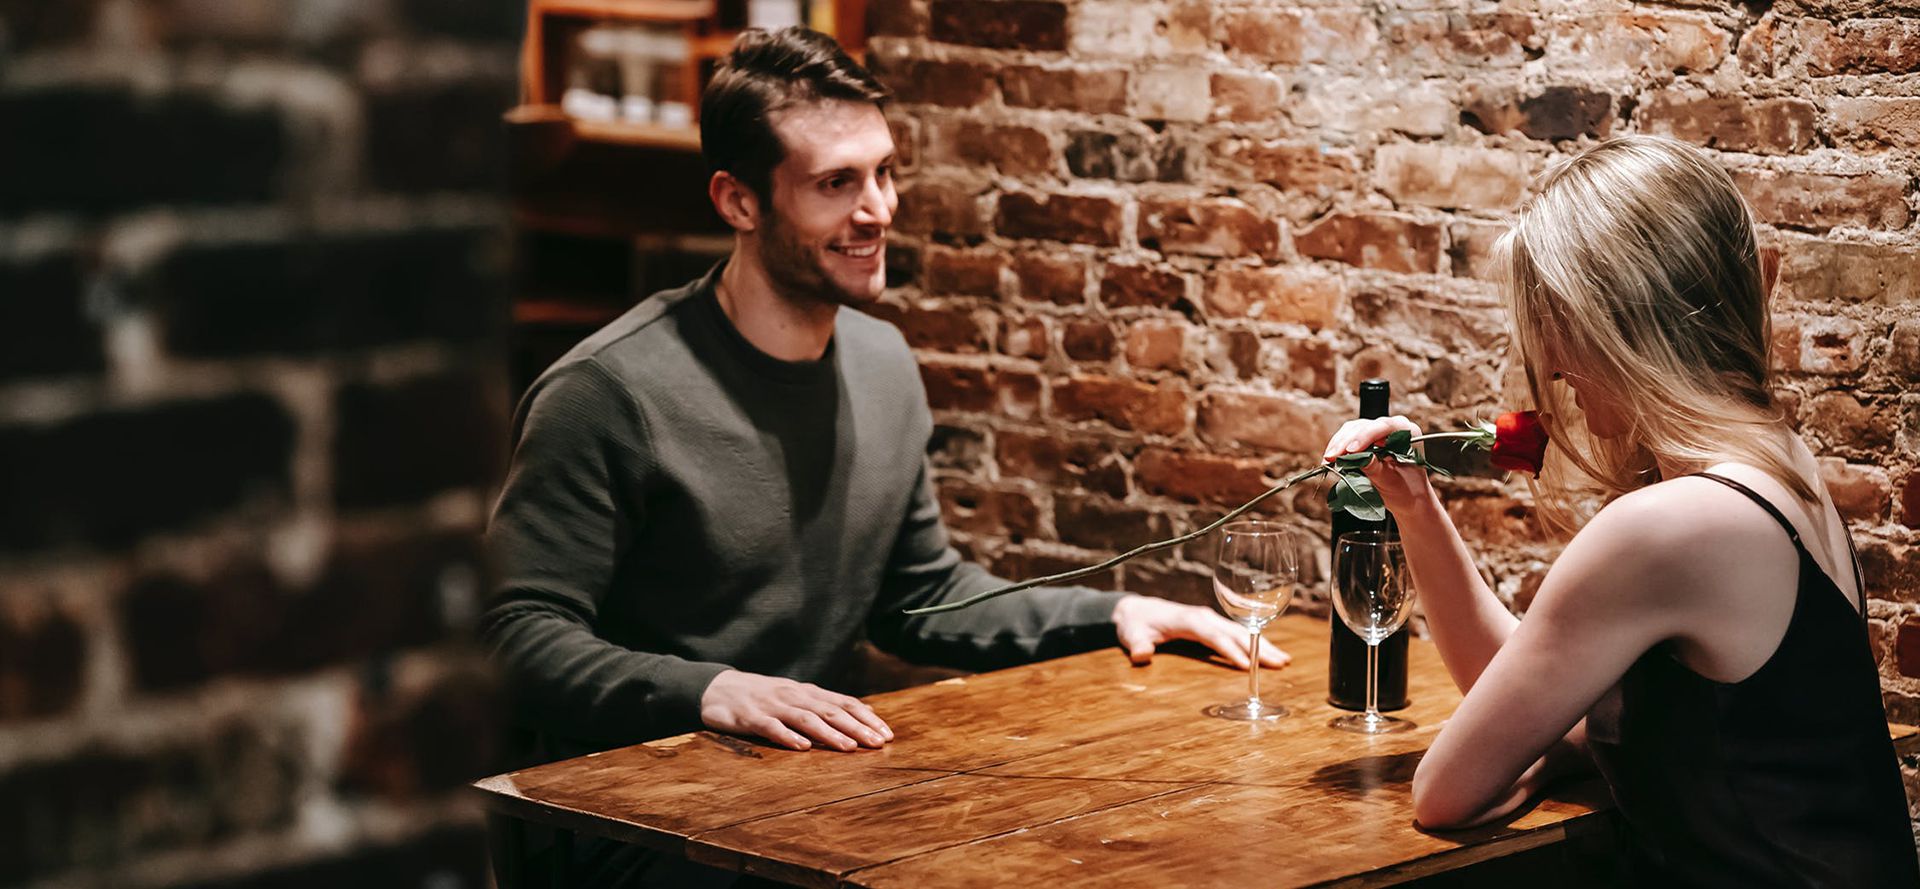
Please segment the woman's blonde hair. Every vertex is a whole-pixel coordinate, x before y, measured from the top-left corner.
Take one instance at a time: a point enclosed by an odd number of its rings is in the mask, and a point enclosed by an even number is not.
[[[1818,499],[1771,434],[1783,420],[1769,386],[1770,321],[1751,211],[1727,173],[1698,149],[1664,138],[1633,136],[1606,141],[1549,173],[1495,251],[1517,348],[1555,451],[1610,498],[1661,480],[1659,465],[1701,467],[1729,457],[1762,469],[1810,504]],[[1592,388],[1609,393],[1629,431],[1617,438],[1592,438],[1574,415],[1565,388],[1549,378],[1556,369],[1579,373]],[[1550,462],[1542,511],[1562,524],[1570,520],[1570,485]]]

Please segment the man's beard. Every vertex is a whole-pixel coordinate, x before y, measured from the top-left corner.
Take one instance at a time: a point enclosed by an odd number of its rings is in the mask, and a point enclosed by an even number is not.
[[[761,261],[768,276],[777,291],[790,298],[811,300],[857,308],[873,303],[875,296],[848,292],[825,268],[819,250],[810,248],[776,211],[768,214],[761,246]]]

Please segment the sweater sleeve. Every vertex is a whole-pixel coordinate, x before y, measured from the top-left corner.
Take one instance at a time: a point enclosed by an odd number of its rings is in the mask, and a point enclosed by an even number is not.
[[[1078,587],[1039,587],[1004,596],[962,610],[932,615],[904,615],[903,610],[959,600],[1007,583],[964,559],[949,543],[925,462],[893,548],[882,587],[868,624],[869,636],[878,647],[907,659],[975,670],[987,670],[1114,645],[1116,639],[1111,618],[1121,594]]]
[[[519,719],[535,731],[604,744],[632,743],[699,728],[699,701],[710,681],[727,666],[623,648],[595,635],[596,615],[609,592],[624,545],[646,523],[643,494],[652,471],[644,417],[629,392],[603,367],[586,358],[557,368],[544,376],[522,402],[512,463],[486,535],[498,577],[479,631],[505,682]]]

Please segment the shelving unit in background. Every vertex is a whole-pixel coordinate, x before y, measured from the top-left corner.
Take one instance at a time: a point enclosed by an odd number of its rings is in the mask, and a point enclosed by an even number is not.
[[[749,0],[530,0],[521,60],[520,104],[507,113],[513,216],[522,258],[514,300],[514,375],[520,388],[580,338],[616,317],[648,293],[683,283],[709,266],[729,248],[728,230],[712,209],[706,194],[707,172],[699,153],[698,94],[749,20]],[[574,117],[564,110],[565,91],[579,81],[579,37],[595,26],[637,28],[680,36],[686,50],[677,75],[665,78],[659,101],[677,101],[690,111],[685,124]],[[802,16],[812,25],[833,35],[857,58],[864,55],[866,0],[811,0]]]

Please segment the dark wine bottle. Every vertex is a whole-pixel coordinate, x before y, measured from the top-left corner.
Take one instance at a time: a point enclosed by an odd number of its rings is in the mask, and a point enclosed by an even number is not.
[[[1366,709],[1366,645],[1329,607],[1331,628],[1329,672],[1329,702],[1339,708],[1358,711]],[[1377,683],[1379,709],[1386,712],[1407,707],[1407,663],[1409,631],[1404,627],[1380,643]],[[1359,417],[1364,420],[1389,415],[1390,386],[1387,380],[1370,379],[1361,383],[1359,389]],[[1393,530],[1393,521],[1390,515],[1383,521],[1369,521],[1355,517],[1343,510],[1335,510],[1332,517],[1332,541],[1348,531]]]

